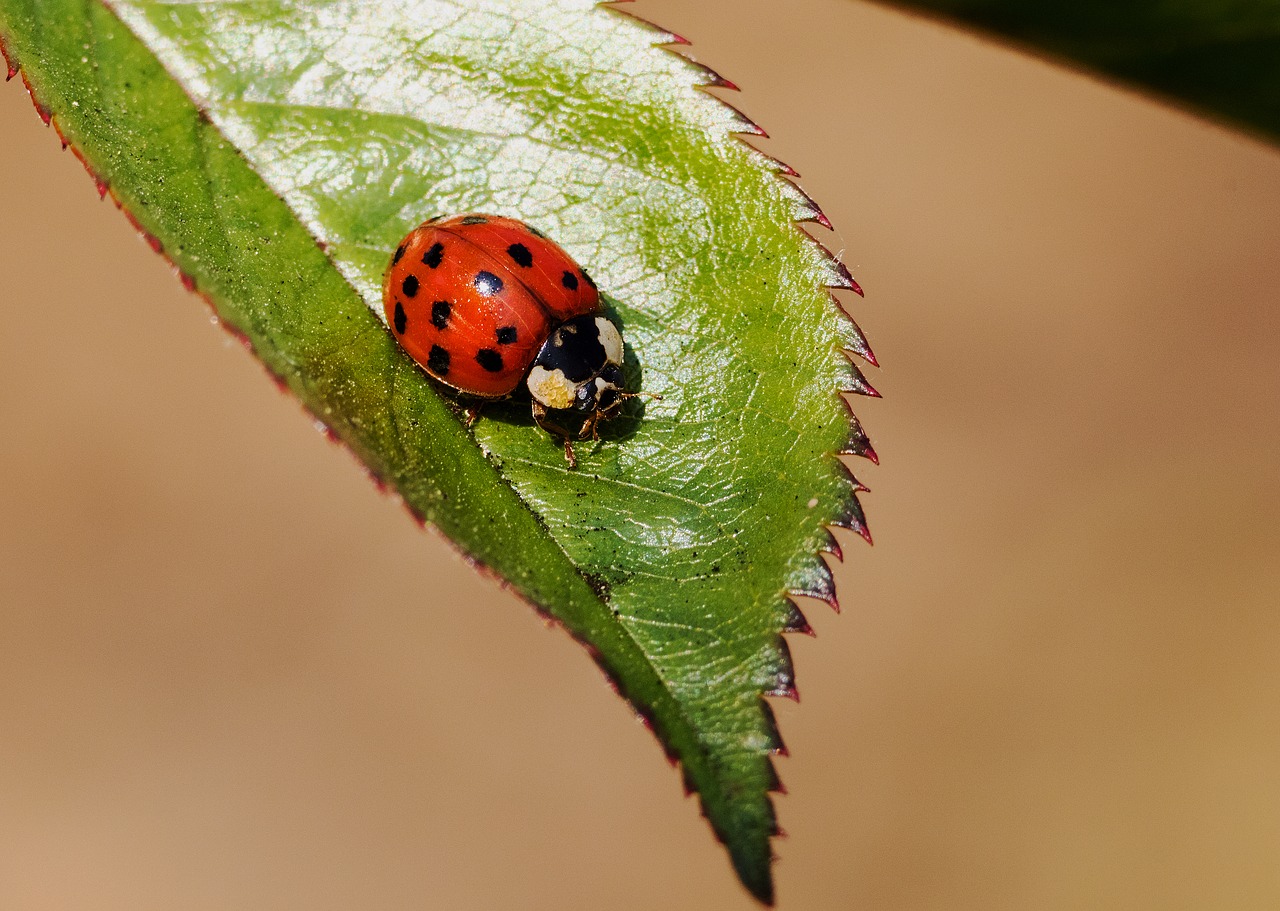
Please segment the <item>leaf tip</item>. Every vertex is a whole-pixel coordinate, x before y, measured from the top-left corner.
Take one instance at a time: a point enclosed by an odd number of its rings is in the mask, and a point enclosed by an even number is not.
[[[774,698],[784,698],[789,700],[798,704],[800,700],[798,689],[793,682],[786,686],[780,686],[765,692],[765,695]]]
[[[789,588],[788,594],[813,598],[825,602],[837,612],[839,612],[839,606],[836,594],[834,578],[829,567],[819,556],[814,555],[810,564]]]
[[[852,473],[843,461],[836,460],[841,469],[847,476],[850,491],[839,512],[831,521],[832,526],[854,531],[870,545],[874,544],[858,494],[869,490]]]
[[[879,458],[869,438],[865,432],[847,400],[843,398],[841,400],[844,404],[848,413],[849,433],[845,443],[837,452],[838,455],[856,455],[867,459],[874,464],[879,465]]]
[[[788,613],[783,625],[782,633],[787,634],[802,634],[812,637],[816,635],[800,608],[791,599],[787,598]],[[839,551],[833,537],[827,532],[833,546]]]
[[[833,256],[832,259],[838,278],[837,282],[832,284],[831,287],[846,290],[852,290],[857,293],[862,294],[861,288],[854,279],[847,266],[841,261]]]
[[[746,872],[739,868],[740,878],[747,890],[758,902],[767,907],[775,907],[775,897],[774,886],[770,869],[766,868],[766,872],[762,877],[748,876]],[[774,859],[771,853],[770,862]]]
[[[865,376],[850,360],[847,364],[847,371],[841,379],[839,391],[875,398],[880,398],[881,394],[868,382]]]
[[[797,178],[801,175],[795,169],[785,162],[773,156],[752,147],[755,152],[768,162],[775,172],[783,176]]]
[[[860,327],[849,315],[839,300],[832,294],[831,299],[833,303],[840,311],[843,317],[840,328],[839,335],[840,344],[849,352],[874,366],[880,366],[877,359]]]

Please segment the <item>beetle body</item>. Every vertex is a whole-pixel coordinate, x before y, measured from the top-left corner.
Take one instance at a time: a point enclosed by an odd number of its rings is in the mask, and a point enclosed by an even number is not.
[[[465,395],[486,399],[506,398],[525,382],[533,399],[533,415],[540,426],[565,440],[567,456],[573,457],[567,441],[595,436],[598,422],[618,414],[625,396],[622,369],[624,343],[617,327],[601,310],[600,297],[593,280],[563,249],[538,231],[517,220],[492,215],[472,214],[431,219],[411,231],[396,249],[384,278],[384,306],[388,324],[405,350],[435,379]]]

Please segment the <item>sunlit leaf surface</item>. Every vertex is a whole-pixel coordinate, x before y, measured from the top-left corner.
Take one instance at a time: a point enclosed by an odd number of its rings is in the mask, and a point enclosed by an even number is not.
[[[867,350],[857,331],[832,302],[827,286],[850,288],[849,276],[792,223],[818,214],[776,165],[734,136],[752,125],[699,87],[716,83],[714,74],[654,45],[669,37],[588,0],[457,3],[434,0],[262,0],[193,3],[0,0],[0,36],[42,105],[109,190],[274,372],[420,515],[584,642],[676,758],[749,890],[769,900],[775,733],[764,695],[791,692],[791,667],[780,632],[804,627],[788,591],[832,599],[830,575],[819,554],[833,547],[827,524],[863,530],[853,482],[834,453],[868,451],[839,391],[869,391],[840,349]],[[591,271],[625,329],[632,382],[662,400],[640,403],[579,452],[579,470],[569,472],[557,443],[531,423],[527,401],[493,407],[468,429],[454,406],[399,349],[381,321],[380,281],[392,249],[407,230],[433,214],[483,210],[525,219],[553,237]],[[423,609],[463,608],[434,603],[428,588]]]

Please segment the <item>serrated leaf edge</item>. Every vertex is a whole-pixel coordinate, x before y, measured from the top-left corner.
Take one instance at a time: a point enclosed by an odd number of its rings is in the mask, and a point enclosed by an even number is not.
[[[873,541],[858,494],[869,491],[838,456],[857,455],[879,465],[879,457],[844,393],[881,397],[852,360],[855,355],[874,366],[880,366],[862,331],[832,291],[845,290],[864,298],[864,291],[838,256],[802,227],[809,221],[831,230],[832,225],[816,201],[793,181],[800,174],[788,164],[756,148],[746,138],[753,136],[768,138],[767,132],[736,107],[707,89],[739,90],[737,85],[706,65],[685,56],[680,49],[693,46],[689,40],[624,8],[634,0],[600,0],[598,5],[640,23],[655,33],[654,45],[684,60],[696,72],[703,73],[705,81],[693,85],[730,110],[743,129],[732,134],[770,166],[776,178],[791,188],[808,214],[792,220],[796,230],[826,258],[833,270],[833,280],[828,284],[830,304],[841,320],[840,349],[850,358],[846,380],[832,389],[846,410],[849,431],[846,443],[831,456],[846,477],[846,496],[828,527],[823,527],[824,540],[783,594],[789,613],[775,644],[778,660],[773,685],[762,692],[760,703],[772,754],[788,755],[767,697],[799,700],[793,661],[785,634],[815,635],[795,597],[807,597],[826,602],[837,614],[840,610],[833,573],[821,554],[825,553],[843,562],[843,553],[830,527],[853,531],[871,545]],[[768,792],[787,793],[771,758],[767,763],[771,781]],[[773,905],[774,897],[771,877],[767,894],[753,893],[764,904]],[[773,836],[786,837],[776,822],[776,812],[770,799]]]

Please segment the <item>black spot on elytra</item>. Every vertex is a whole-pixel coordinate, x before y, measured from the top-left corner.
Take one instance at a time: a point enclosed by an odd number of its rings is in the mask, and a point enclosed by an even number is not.
[[[571,291],[576,291],[579,283],[577,277],[571,272],[566,270],[563,274],[562,279],[562,285]]]
[[[397,301],[395,305],[393,321],[396,332],[400,334],[404,333],[407,323],[407,318],[401,302]]]
[[[497,328],[496,335],[498,343],[502,345],[512,344],[516,342],[518,336],[516,327],[512,326],[505,326]]]
[[[419,279],[414,275],[410,274],[403,279],[402,286],[402,292],[406,297],[413,298],[417,293],[419,289]]]
[[[507,251],[512,260],[522,267],[528,268],[532,265],[533,261],[532,255],[528,248],[522,244],[518,243],[514,243],[509,246]]]
[[[433,269],[437,268],[441,263],[444,249],[442,244],[438,242],[430,247],[422,257],[422,262],[429,267]]]
[[[497,294],[503,289],[503,282],[499,277],[488,271],[480,271],[474,280],[474,285],[479,292],[485,296],[492,296]]]
[[[430,351],[427,363],[427,367],[431,372],[440,376],[445,376],[449,371],[451,357],[449,352],[445,349],[437,345],[433,345]]]
[[[461,218],[461,224],[465,225],[484,224],[488,223],[488,218],[481,215],[471,215]]]
[[[431,323],[438,329],[442,330],[446,328],[451,314],[451,306],[448,301],[438,300],[433,303],[432,308]]]
[[[401,244],[396,250],[393,257],[393,265],[398,263],[402,258],[405,251],[405,247]]]
[[[596,283],[586,270],[582,270],[581,273],[583,278],[591,288],[595,289],[597,287]]]
[[[474,359],[488,372],[500,372],[503,368],[503,360],[501,355],[498,351],[489,348],[479,349]]]

